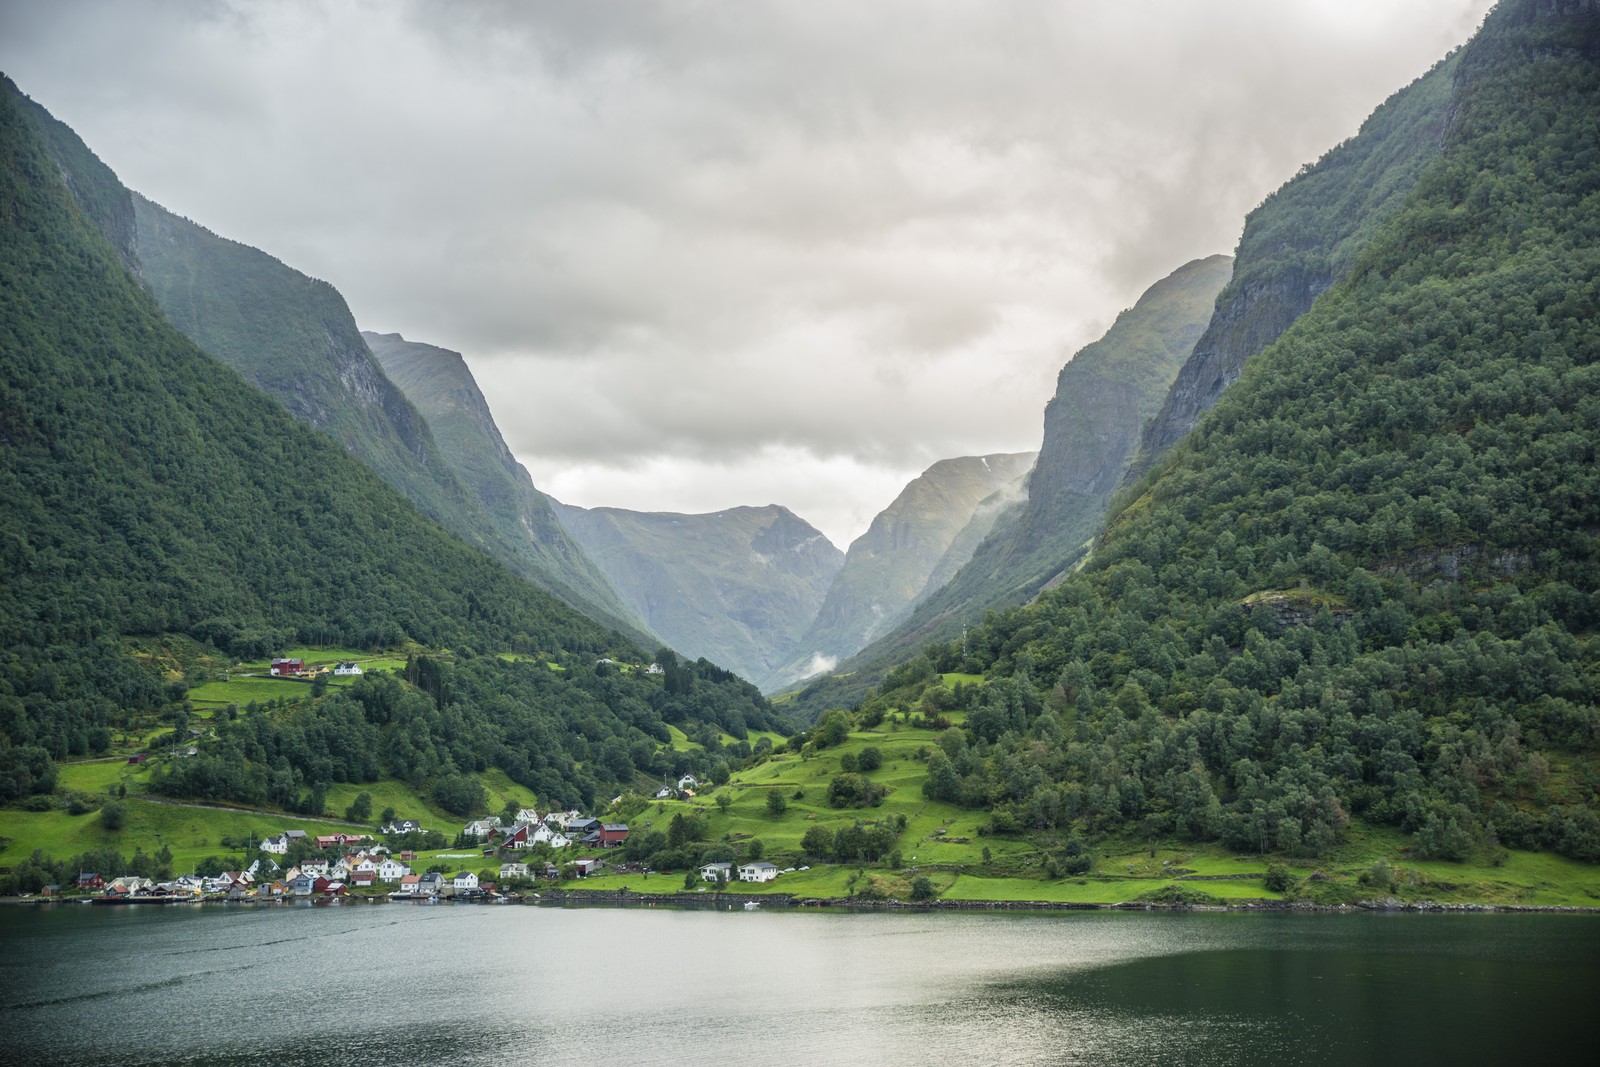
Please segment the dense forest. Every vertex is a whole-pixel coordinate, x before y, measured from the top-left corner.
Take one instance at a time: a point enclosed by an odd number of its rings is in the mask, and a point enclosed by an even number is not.
[[[151,788],[176,796],[210,798],[320,813],[328,784],[396,777],[460,815],[482,814],[487,800],[473,773],[497,766],[551,805],[592,808],[598,800],[602,806],[616,790],[691,771],[704,776],[752,754],[747,730],[781,726],[756,688],[705,661],[681,664],[669,650],[661,650],[662,678],[575,658],[560,670],[536,660],[509,660],[497,656],[411,657],[402,678],[386,675],[364,677],[351,688],[314,701],[224,713],[215,743],[159,772]],[[682,726],[701,747],[673,749],[667,723]],[[725,748],[719,736],[724,730],[736,739]]]
[[[511,650],[593,664],[599,657],[641,662],[644,652],[449,535],[331,439],[308,429],[174,329],[128,267],[131,209],[127,192],[74,136],[6,82],[0,88],[0,340],[0,763],[0,800],[51,788],[53,759],[106,750],[115,725],[139,718],[181,718],[185,682],[141,667],[124,644],[130,636],[181,634],[230,659],[257,659],[297,641],[373,648],[412,643],[461,655]],[[766,701],[708,665],[691,691],[711,690],[689,715],[683,691],[649,698],[634,688],[588,684],[586,672],[500,668],[486,658],[447,671],[460,697],[434,699],[440,722],[381,710],[382,682],[366,686],[372,707],[353,696],[241,719],[223,733],[244,759],[229,769],[228,784],[201,780],[223,751],[165,783],[177,791],[188,774],[202,795],[285,800],[298,789],[381,768],[415,778],[507,759],[503,738],[550,715],[539,766],[524,773],[554,795],[575,796],[656,766],[649,758],[608,759],[607,738],[663,737],[662,716],[714,723],[742,736],[745,724],[769,726]],[[440,731],[428,752],[404,754],[399,740],[356,761],[339,754],[357,708],[363,722],[393,736],[422,720]],[[473,693],[514,669],[526,702]]]
[[[1337,283],[1276,343],[1246,364],[1242,378],[1139,488],[1119,498],[1084,570],[1028,607],[993,616],[961,642],[934,646],[890,675],[865,710],[940,696],[933,671],[985,672],[991,681],[956,698],[969,714],[930,757],[928,795],[992,810],[996,830],[1118,830],[1222,841],[1234,849],[1317,856],[1340,838],[1352,816],[1412,832],[1419,855],[1455,858],[1506,844],[1600,861],[1600,714],[1595,709],[1600,585],[1600,89],[1600,19],[1525,2],[1499,6],[1456,63],[1443,150]]]

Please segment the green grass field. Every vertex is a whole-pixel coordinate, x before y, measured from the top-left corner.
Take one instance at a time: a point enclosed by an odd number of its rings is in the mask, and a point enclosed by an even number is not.
[[[123,830],[114,833],[103,830],[98,813],[72,816],[63,811],[36,813],[7,810],[0,814],[0,834],[7,840],[0,852],[0,866],[9,866],[38,849],[61,859],[95,848],[113,848],[131,857],[137,847],[152,855],[164,845],[172,850],[176,872],[190,870],[208,855],[239,856],[240,852],[222,847],[220,838],[249,835],[253,841],[285,829],[302,829],[311,834],[350,832],[347,826],[294,817],[183,807],[130,797],[125,801],[127,816]]]
[[[58,765],[58,784],[65,789],[90,793],[107,794],[119,785],[126,786],[131,793],[141,787],[148,774],[146,765],[131,765],[121,756],[101,759]]]

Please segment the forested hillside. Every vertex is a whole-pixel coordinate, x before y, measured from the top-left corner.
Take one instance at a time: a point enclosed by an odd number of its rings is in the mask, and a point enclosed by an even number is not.
[[[931,647],[872,701],[912,700],[935,669],[986,672],[989,684],[965,690],[966,722],[931,757],[927,795],[991,809],[996,829],[1127,831],[1222,841],[1234,849],[1316,856],[1341,837],[1352,817],[1412,831],[1417,855],[1456,858],[1512,847],[1541,847],[1600,861],[1600,645],[1600,466],[1600,6],[1515,0],[1497,7],[1451,69],[1442,148],[1332,288],[1274,344],[1255,356],[1143,491],[1114,508],[1085,568],[1027,608],[1007,612],[959,641]]]
[[[135,267],[171,322],[208,353],[227,364],[305,423],[330,435],[413,502],[426,515],[607,626],[620,628],[639,641],[653,641],[565,534],[526,475],[506,494],[533,493],[543,508],[507,506],[492,495],[485,500],[485,477],[512,478],[472,461],[460,427],[447,409],[428,413],[389,376],[371,350],[340,293],[330,283],[308,277],[262,251],[219,236],[134,193]],[[437,438],[436,417],[446,421],[451,448]]]
[[[107,240],[125,238],[132,205],[114,175],[80,145],[70,184],[47,141],[71,136],[6,80],[0,91],[0,553],[0,800],[51,788],[53,759],[107,749],[113,732],[186,722],[184,675],[141,667],[124,644],[133,635],[197,642],[223,661],[260,658],[295,641],[374,647],[412,643],[458,653],[442,684],[427,691],[438,721],[379,701],[362,705],[368,728],[386,741],[357,755],[341,745],[349,702],[333,698],[254,710],[223,731],[238,736],[243,762],[222,757],[232,784],[206,786],[206,795],[241,798],[268,777],[274,799],[369,771],[448,776],[504,759],[558,706],[563,727],[542,727],[549,749],[506,769],[570,794],[656,770],[655,746],[667,739],[663,718],[733,730],[767,722],[770,710],[753,688],[704,663],[672,685],[630,671],[625,681],[592,683],[598,658],[644,661],[643,652],[449,535],[331,439],[306,428],[175,329],[128,268],[125,250]],[[541,654],[567,671],[533,660],[506,667],[478,652]],[[518,671],[525,702],[490,690],[507,671]],[[316,735],[330,738],[319,759]]]
[[[1249,214],[1237,248],[1233,276],[1217,300],[1215,313],[1173,382],[1158,414],[1144,426],[1139,450],[1124,479],[1134,482],[1192,429],[1198,419],[1239,376],[1246,361],[1274,341],[1336,281],[1347,275],[1355,256],[1385,219],[1400,207],[1423,171],[1439,154],[1451,99],[1452,55],[1381,105],[1362,125],[1357,136],[1329,150]]]

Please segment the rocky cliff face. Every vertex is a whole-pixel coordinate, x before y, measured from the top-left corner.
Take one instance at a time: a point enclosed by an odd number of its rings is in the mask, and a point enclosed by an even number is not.
[[[680,654],[708,660],[751,679],[765,677],[782,662],[816,614],[844,556],[820,531],[781,506],[739,507],[709,514],[643,513],[611,508],[584,509],[551,501],[558,517],[632,611]]]
[[[1034,453],[1015,453],[941,460],[915,479],[874,520],[868,530],[851,545],[821,607],[787,663],[758,682],[765,689],[780,688],[836,663],[886,632],[903,618],[941,564],[959,566],[949,555],[956,539],[973,523],[980,506],[998,493],[1020,491],[1018,484],[1032,465]],[[987,514],[990,524],[1000,505],[996,501]],[[968,556],[976,544],[969,536]]]
[[[1450,58],[1387,101],[1366,120],[1359,135],[1330,151],[1267,199],[1248,217],[1237,251],[1233,281],[1218,298],[1215,313],[1172,385],[1160,410],[1144,430],[1138,455],[1127,471],[1126,481],[1136,481],[1177,444],[1241,374],[1246,361],[1272,343],[1311,307],[1316,298],[1348,273],[1354,256],[1381,223],[1401,205],[1427,164],[1439,154],[1448,120],[1450,78],[1456,62]]]
[[[362,338],[388,378],[425,417],[440,452],[458,481],[498,532],[507,547],[539,583],[596,618],[646,640],[656,639],[622,602],[596,565],[585,555],[558,520],[548,498],[536,488],[531,477],[507,447],[485,399],[462,355],[447,349],[407,340],[400,335],[363,332]]]

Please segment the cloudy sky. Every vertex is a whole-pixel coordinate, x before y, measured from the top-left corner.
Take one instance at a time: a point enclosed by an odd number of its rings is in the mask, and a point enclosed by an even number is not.
[[[401,3],[0,1],[0,70],[81,134],[130,186],[175,211],[337,285],[363,326],[463,351],[511,446],[542,488],[571,503],[687,512],[780,502],[846,546],[909,479],[939,457],[1037,448],[1043,408],[1060,365],[1153,282],[1190,259],[1233,249],[1245,213],[1304,164],[1352,133],[1375,106],[1472,34],[1489,0],[1063,0],[1059,3],[866,0]]]

